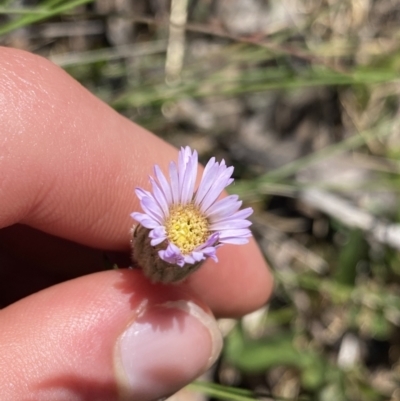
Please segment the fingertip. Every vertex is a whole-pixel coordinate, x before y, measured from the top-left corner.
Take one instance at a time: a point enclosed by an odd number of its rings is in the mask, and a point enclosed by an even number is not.
[[[239,246],[227,245],[219,248],[218,253],[219,262],[215,263],[209,259],[200,270],[190,277],[184,285],[187,286],[202,298],[211,308],[214,312],[216,316],[231,317],[240,317],[257,309],[266,303],[270,297],[273,289],[273,277],[269,268],[259,248],[254,239],[251,239],[248,244]]]
[[[162,396],[175,392],[197,377],[214,363],[222,348],[222,338],[214,318],[195,303],[185,300],[178,300],[155,305],[147,309],[128,326],[118,341],[115,354],[116,367],[121,399],[142,401],[158,399]]]

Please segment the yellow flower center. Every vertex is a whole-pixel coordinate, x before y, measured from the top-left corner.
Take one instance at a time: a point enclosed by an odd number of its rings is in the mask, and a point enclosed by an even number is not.
[[[170,214],[165,224],[166,231],[168,239],[180,249],[183,254],[187,254],[193,251],[197,247],[205,242],[209,236],[209,224],[206,218],[201,213],[199,209],[193,204],[187,204],[185,205],[174,205],[170,210]]]

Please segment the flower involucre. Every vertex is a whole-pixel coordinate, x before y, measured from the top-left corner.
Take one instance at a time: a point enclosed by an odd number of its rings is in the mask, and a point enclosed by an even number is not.
[[[199,267],[201,262],[209,257],[217,262],[216,249],[223,244],[246,244],[251,234],[249,227],[252,223],[246,219],[254,212],[250,207],[239,211],[242,204],[237,195],[231,195],[219,200],[222,190],[232,183],[233,167],[227,167],[223,159],[219,164],[213,157],[206,165],[199,186],[195,192],[198,164],[198,153],[187,147],[179,151],[178,165],[172,161],[169,166],[169,182],[157,164],[154,168],[155,178],[151,177],[152,193],[139,188],[135,190],[144,213],[135,212],[130,215],[139,223],[135,230],[133,238],[133,258],[153,281],[172,282],[181,280]]]

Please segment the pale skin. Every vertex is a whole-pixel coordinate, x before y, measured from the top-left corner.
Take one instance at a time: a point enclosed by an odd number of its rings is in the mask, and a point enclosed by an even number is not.
[[[123,331],[142,312],[144,301],[156,305],[184,299],[218,316],[241,316],[254,310],[266,302],[271,292],[272,279],[254,239],[244,246],[226,246],[218,250],[219,264],[209,261],[183,284],[171,286],[152,285],[136,270],[104,271],[104,250],[111,252],[129,252],[129,233],[133,223],[129,214],[141,210],[133,189],[137,186],[149,189],[148,176],[156,162],[165,170],[170,160],[177,160],[177,150],[142,128],[121,116],[91,94],[59,68],[42,58],[14,49],[0,48],[0,244],[0,358],[0,393],[5,400],[116,400],[126,398],[148,400],[170,394],[192,380],[205,369],[205,362],[210,355],[209,337],[204,339],[204,346],[186,360],[187,367],[168,378],[168,370],[158,378],[166,383],[160,393],[143,390],[136,398],[134,390],[126,389],[116,367],[115,348]],[[170,309],[160,317],[155,312],[151,319],[177,320],[182,312]],[[182,326],[179,334],[183,340],[187,330],[199,333],[188,324]]]

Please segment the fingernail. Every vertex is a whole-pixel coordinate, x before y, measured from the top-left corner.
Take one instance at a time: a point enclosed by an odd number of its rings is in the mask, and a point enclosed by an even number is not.
[[[214,318],[193,302],[181,300],[166,303],[149,307],[143,311],[125,331],[119,339],[116,350],[116,370],[120,388],[121,399],[135,399],[135,401],[147,401],[154,400],[173,393],[192,381],[206,370],[215,362],[222,348],[222,338]]]

